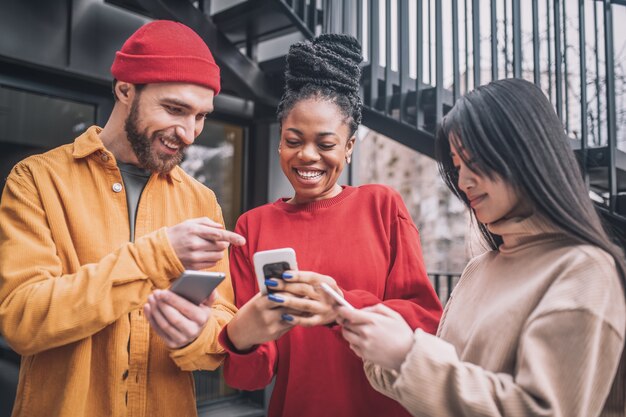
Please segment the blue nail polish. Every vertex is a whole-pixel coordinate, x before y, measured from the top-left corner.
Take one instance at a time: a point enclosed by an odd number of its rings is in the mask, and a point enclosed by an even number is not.
[[[283,272],[282,277],[282,278],[286,279],[293,278],[293,275],[291,273],[287,272]]]
[[[269,300],[274,302],[278,302],[281,303],[285,301],[282,297],[273,294],[269,294],[268,297]]]
[[[281,316],[282,320],[291,322],[294,319],[293,316],[292,316],[288,314],[282,314]]]
[[[273,280],[267,279],[265,281],[265,285],[269,287],[274,287],[278,286],[278,282]]]

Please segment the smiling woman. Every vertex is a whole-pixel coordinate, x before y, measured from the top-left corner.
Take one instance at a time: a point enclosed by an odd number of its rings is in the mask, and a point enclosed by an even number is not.
[[[350,131],[348,126],[342,119],[337,117],[340,110],[336,104],[328,101],[312,98],[298,102],[283,121],[279,151],[282,170],[294,189],[295,195],[288,203],[299,204],[334,197],[341,193],[342,189],[337,181],[351,155],[355,140]]]
[[[352,354],[347,343],[341,339],[336,321],[335,302],[319,288],[322,283],[327,284],[357,308],[382,302],[403,316],[412,326],[435,332],[441,312],[441,306],[426,274],[418,233],[399,194],[388,187],[379,185],[343,186],[338,183],[341,173],[350,160],[355,143],[355,132],[361,120],[361,101],[358,94],[361,58],[359,41],[346,35],[323,35],[313,41],[292,45],[287,57],[286,88],[278,109],[280,128],[279,158],[282,170],[293,188],[293,195],[245,213],[238,221],[235,230],[247,238],[246,247],[232,249],[230,267],[238,314],[220,335],[220,341],[229,354],[225,363],[224,374],[228,385],[245,390],[261,389],[277,376],[269,408],[269,416],[315,416],[326,414],[348,417],[379,416],[408,416],[407,412],[395,402],[373,391],[362,372],[363,362]],[[252,265],[255,252],[291,246],[295,250],[300,271],[288,271],[283,278],[269,276],[265,284],[273,289],[267,297],[260,294]]]

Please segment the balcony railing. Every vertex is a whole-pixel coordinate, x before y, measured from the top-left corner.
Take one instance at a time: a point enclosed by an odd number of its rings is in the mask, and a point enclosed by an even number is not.
[[[334,32],[351,33],[361,40],[366,58],[363,96],[367,110],[363,121],[381,125],[385,119],[398,122],[391,137],[425,154],[434,156],[433,133],[437,124],[459,96],[481,84],[498,79],[512,77],[526,78],[541,87],[553,104],[579,156],[584,174],[596,198],[610,213],[626,217],[626,95],[626,37],[618,36],[613,24],[613,15],[619,13],[619,20],[626,17],[626,0],[328,0],[282,0],[306,25],[308,33]]]
[[[460,278],[460,273],[440,272],[432,272],[428,274],[430,278],[436,292],[440,300],[443,305],[448,301],[454,288],[458,282]]]

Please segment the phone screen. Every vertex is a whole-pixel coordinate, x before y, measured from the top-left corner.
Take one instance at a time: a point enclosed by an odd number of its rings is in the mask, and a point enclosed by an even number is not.
[[[289,263],[285,262],[278,262],[276,263],[272,263],[263,265],[263,271],[265,278],[282,278],[282,273],[290,269]]]
[[[289,263],[285,262],[278,262],[274,263],[271,263],[263,265],[263,272],[265,279],[271,278],[275,278],[282,279],[283,272],[290,269]],[[266,286],[268,292],[273,292],[272,288]]]

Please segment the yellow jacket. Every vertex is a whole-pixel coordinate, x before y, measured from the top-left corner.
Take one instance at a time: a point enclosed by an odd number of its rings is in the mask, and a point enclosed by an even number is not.
[[[13,417],[30,416],[178,416],[196,416],[192,369],[216,369],[221,362],[223,350],[216,340],[219,332],[235,313],[230,276],[219,287],[220,297],[213,309],[213,315],[199,338],[180,350],[169,350],[151,329],[142,312],[142,306],[154,288],[166,288],[184,269],[168,241],[165,228],[190,218],[206,216],[223,224],[222,215],[214,193],[176,167],[168,176],[152,175],[143,191],[137,213],[135,243],[130,243],[126,196],[117,184],[124,184],[113,155],[105,149],[98,136],[101,129],[93,126],[71,144],[28,158],[17,165],[8,177],[0,205],[0,332],[15,351],[23,355]],[[228,272],[228,259],[226,255],[213,270]]]

